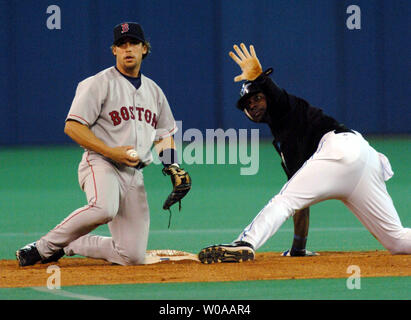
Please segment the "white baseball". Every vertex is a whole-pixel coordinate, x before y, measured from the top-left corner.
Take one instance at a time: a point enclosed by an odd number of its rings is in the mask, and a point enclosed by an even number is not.
[[[135,158],[139,157],[138,156],[137,151],[133,149],[131,149],[127,151],[127,154],[132,157]]]

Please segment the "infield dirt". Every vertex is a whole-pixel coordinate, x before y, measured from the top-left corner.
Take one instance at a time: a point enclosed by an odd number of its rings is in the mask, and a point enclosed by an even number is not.
[[[257,253],[254,261],[239,263],[230,263],[205,265],[195,261],[167,261],[149,265],[127,266],[114,265],[105,261],[85,258],[63,258],[59,262],[51,264],[39,264],[27,267],[19,267],[16,260],[0,260],[0,288],[45,286],[51,273],[47,273],[47,268],[51,265],[60,266],[61,286],[145,283],[198,282],[238,281],[257,280],[294,279],[347,278],[353,273],[347,271],[348,267],[354,265],[359,267],[361,277],[380,277],[411,276],[411,255],[392,255],[385,251],[368,251],[366,252],[319,252],[321,256],[307,257],[281,257],[279,252],[271,252]]]

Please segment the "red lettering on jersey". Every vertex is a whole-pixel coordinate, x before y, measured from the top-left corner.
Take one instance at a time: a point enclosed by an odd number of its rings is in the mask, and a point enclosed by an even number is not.
[[[113,122],[113,125],[116,126],[120,124],[121,123],[121,119],[119,113],[120,112],[114,111],[110,112],[109,114]]]
[[[129,31],[129,25],[126,23],[125,23],[121,25],[122,31],[121,29],[121,33],[125,33]]]
[[[146,122],[150,124],[151,120],[152,114],[150,110],[145,110],[145,116],[144,114]]]
[[[154,112],[153,115],[151,124],[155,129],[157,126],[157,120],[156,115]]]
[[[140,107],[139,107],[134,108],[138,111],[138,120],[141,121],[142,121],[142,117],[141,114],[143,110],[144,112],[144,108]]]
[[[119,111],[111,111],[108,116],[110,116],[114,126],[118,125],[123,121],[121,120],[127,121],[131,119],[134,120],[136,119],[136,115],[135,111],[139,112],[138,113],[138,120],[141,121],[145,120],[149,124],[156,129],[158,121],[156,113],[155,113],[148,109],[146,111],[143,107],[139,107],[129,106],[130,107],[122,106]]]
[[[125,121],[129,120],[130,117],[128,109],[126,107],[122,107],[120,110],[121,115],[124,121],[125,119]]]
[[[134,111],[134,107],[132,106],[129,107],[131,118],[132,119],[134,120],[135,118]]]

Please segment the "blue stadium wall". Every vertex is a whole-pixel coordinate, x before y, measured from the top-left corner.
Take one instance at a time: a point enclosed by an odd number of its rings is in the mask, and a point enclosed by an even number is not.
[[[409,104],[411,76],[411,0],[359,0],[354,1],[334,0],[255,0],[174,0],[68,1],[44,0],[6,1],[0,2],[0,66],[2,73],[0,80],[0,145],[56,144],[71,142],[63,132],[65,118],[71,104],[78,81],[115,64],[110,50],[113,26],[124,21],[141,22],[153,50],[143,64],[142,72],[157,82],[166,94],[174,112],[175,118],[183,122],[183,129],[197,128],[204,132],[208,128],[256,128],[234,106],[238,96],[239,84],[233,82],[233,77],[239,74],[239,69],[227,55],[233,44],[243,42],[254,45],[264,68],[274,67],[274,80],[289,92],[302,97],[350,127],[367,134],[411,134],[411,121]],[[351,5],[357,5],[361,11],[361,29],[350,30],[345,24],[351,15],[346,9]],[[61,17],[61,29],[49,29],[46,22],[54,12],[46,13],[50,5],[59,6]],[[262,136],[269,136],[268,129],[260,125]]]

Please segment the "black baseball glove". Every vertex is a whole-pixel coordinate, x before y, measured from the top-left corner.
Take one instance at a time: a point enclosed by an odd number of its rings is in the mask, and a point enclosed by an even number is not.
[[[163,205],[163,210],[169,210],[169,208],[177,202],[179,202],[179,208],[181,211],[181,200],[189,191],[191,187],[191,178],[187,172],[175,165],[171,165],[164,168],[162,171],[164,175],[170,175],[173,186],[173,189],[165,201]]]

